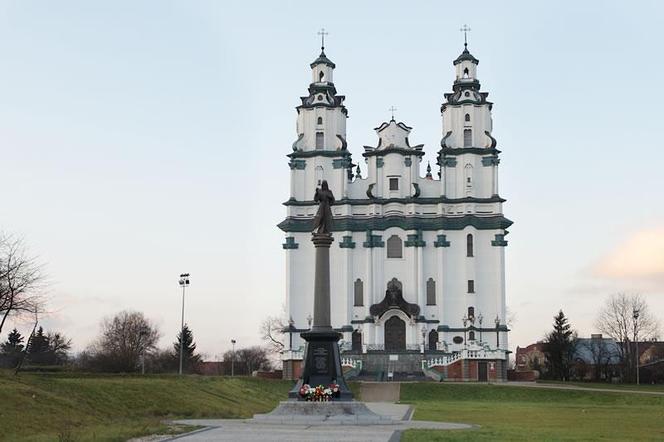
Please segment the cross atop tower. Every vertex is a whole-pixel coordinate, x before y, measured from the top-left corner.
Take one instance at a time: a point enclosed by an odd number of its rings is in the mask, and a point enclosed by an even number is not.
[[[394,120],[394,112],[399,109],[395,108],[397,107],[392,106],[388,109],[391,113],[391,120]]]
[[[463,32],[464,34],[464,45],[467,49],[467,33],[471,31],[471,28],[466,24],[465,24],[460,28],[460,32]]]
[[[326,35],[330,35],[328,34],[330,33],[326,32],[325,28],[321,28],[321,29],[317,34],[321,36],[321,50],[324,50],[324,40]]]

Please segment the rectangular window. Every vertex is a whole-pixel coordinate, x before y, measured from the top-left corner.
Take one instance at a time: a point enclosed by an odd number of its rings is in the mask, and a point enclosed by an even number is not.
[[[475,293],[475,287],[474,280],[468,280],[467,282],[468,288],[468,293]]]
[[[429,278],[426,285],[426,293],[427,305],[435,305],[436,303],[435,282],[432,278]]]
[[[464,136],[463,143],[464,147],[472,147],[472,130],[470,129],[464,129]]]
[[[323,150],[324,148],[324,136],[323,132],[317,132],[316,135],[316,147],[315,145],[316,150]]]
[[[397,178],[389,178],[389,190],[392,191],[398,191],[399,189],[399,179]]]

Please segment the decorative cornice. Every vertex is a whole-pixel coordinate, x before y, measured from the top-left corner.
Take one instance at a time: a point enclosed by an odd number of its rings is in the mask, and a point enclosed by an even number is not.
[[[343,236],[343,240],[339,243],[339,247],[342,248],[349,248],[354,249],[356,245],[356,243],[352,241],[352,236]]]
[[[450,247],[450,242],[446,240],[446,235],[444,234],[439,234],[438,236],[437,234],[437,239],[434,243],[434,247]]]
[[[439,165],[443,167],[456,167],[457,163],[457,162],[456,158],[448,158],[444,157],[440,160],[440,164]]]
[[[405,244],[405,247],[424,247],[426,246],[426,242],[425,242],[422,237],[422,233],[419,229],[415,234],[409,234],[407,235],[407,239],[404,244]]]
[[[299,248],[299,244],[295,242],[295,238],[291,236],[290,237],[286,237],[285,240],[286,242],[282,244],[283,249],[297,249]]]
[[[334,158],[339,157],[350,157],[352,156],[350,152],[346,150],[333,150],[335,151],[327,150],[313,150],[309,151],[296,151],[291,153],[286,156],[292,158],[309,158],[322,156],[323,157],[330,157]]]
[[[333,159],[333,167],[334,169],[347,168],[352,167],[352,160],[350,156],[346,156],[346,157],[339,158],[337,159]]]
[[[298,170],[304,170],[306,166],[306,161],[301,159],[291,159],[288,164],[291,170],[295,169]]]
[[[384,247],[384,243],[382,239],[381,235],[373,235],[371,231],[372,230],[367,230],[366,235],[366,241],[363,243],[363,247],[368,248],[376,248],[376,247],[380,248]]]
[[[497,155],[494,155],[490,156],[482,157],[482,165],[485,166],[495,166],[499,164],[500,160],[498,156]]]
[[[392,227],[400,228],[404,230],[422,230],[426,231],[445,230],[461,230],[466,227],[471,226],[479,230],[506,229],[514,223],[501,215],[480,216],[474,215],[453,216],[439,215],[430,217],[392,215],[388,216],[371,216],[366,218],[348,217],[338,217],[333,220],[332,231],[350,231],[354,232],[375,230],[382,231]],[[288,217],[277,226],[284,232],[310,232],[313,228],[313,218]],[[370,234],[368,231],[368,240],[364,243],[366,248],[373,246],[373,239],[369,239]]]
[[[448,198],[444,196],[438,197],[421,197],[417,196],[402,198],[377,198],[370,195],[370,199],[354,199],[346,198],[335,201],[335,206],[346,205],[366,205],[377,204],[382,205],[395,203],[410,204],[450,204],[473,203],[481,204],[494,203],[504,203],[506,200],[496,195],[489,198],[466,197],[462,198]],[[282,204],[286,206],[315,206],[319,204],[312,200],[302,201],[289,200]],[[376,183],[371,183],[367,191],[369,195]],[[419,186],[416,186],[416,193]]]
[[[496,247],[501,246],[506,246],[509,244],[508,243],[505,239],[505,234],[495,234],[495,239],[491,241],[491,245]]]
[[[439,154],[452,156],[455,155],[470,154],[487,155],[496,155],[502,153],[498,149],[492,148],[468,147],[464,147],[462,148],[443,148],[439,150]]]
[[[424,152],[420,148],[424,145],[418,145],[413,148],[393,147],[389,147],[382,149],[376,149],[368,151],[362,154],[364,157],[379,156],[377,157],[383,156],[394,153],[408,156],[410,155],[414,155],[419,157],[424,156]]]

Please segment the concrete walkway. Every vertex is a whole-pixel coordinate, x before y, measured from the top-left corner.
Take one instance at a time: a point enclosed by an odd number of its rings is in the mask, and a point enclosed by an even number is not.
[[[400,401],[400,383],[396,382],[360,382],[360,396],[364,402],[385,402],[394,403]]]
[[[456,430],[468,430],[476,427],[472,425],[455,423],[416,421],[409,420],[412,414],[411,406],[402,404],[382,403],[366,403],[373,412],[392,417],[395,422],[390,424],[366,425],[314,425],[262,423],[249,419],[203,419],[179,420],[175,423],[202,426],[206,428],[165,440],[183,442],[222,441],[247,442],[290,441],[298,442],[311,441],[372,442],[396,442],[400,440],[402,432],[409,429]]]
[[[649,395],[664,396],[664,391],[631,390],[614,388],[599,388],[585,387],[573,385],[553,384],[529,382],[517,382],[512,381],[508,382],[491,384],[498,386],[524,387],[535,388],[570,390],[574,390],[592,392],[605,392],[618,393],[641,394]]]

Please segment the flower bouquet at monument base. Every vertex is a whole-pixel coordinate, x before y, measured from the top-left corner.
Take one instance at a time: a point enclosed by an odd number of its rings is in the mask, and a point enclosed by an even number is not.
[[[329,401],[340,396],[340,392],[339,385],[335,383],[330,383],[327,387],[322,385],[315,386],[310,386],[309,384],[305,384],[301,387],[299,391],[300,397],[307,401],[313,401],[318,402]]]

